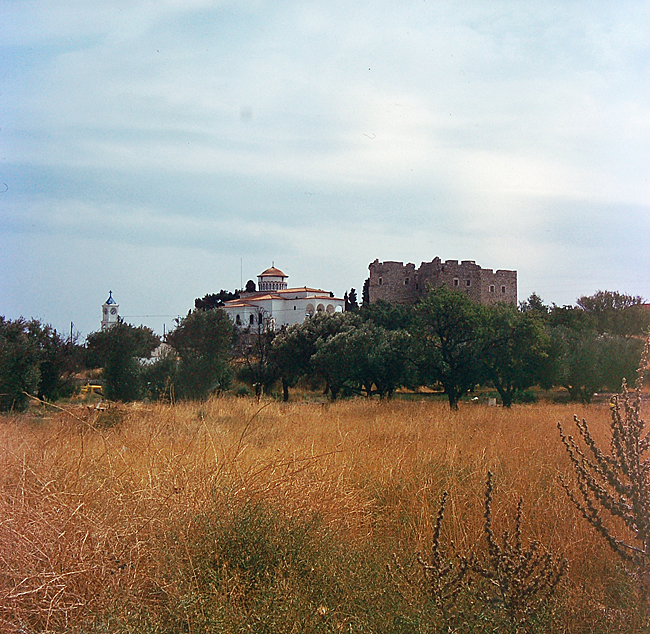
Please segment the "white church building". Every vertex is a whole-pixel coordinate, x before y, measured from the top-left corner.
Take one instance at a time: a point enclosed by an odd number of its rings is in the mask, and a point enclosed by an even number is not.
[[[260,273],[256,292],[241,292],[240,298],[225,302],[224,309],[233,323],[241,327],[261,327],[276,330],[286,326],[300,323],[318,313],[327,313],[342,312],[345,307],[344,299],[334,297],[332,292],[306,287],[288,288],[287,280],[288,276],[274,266]]]

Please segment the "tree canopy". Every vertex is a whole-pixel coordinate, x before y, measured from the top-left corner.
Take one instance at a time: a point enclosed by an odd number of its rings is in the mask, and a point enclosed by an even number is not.
[[[119,319],[117,323],[104,330],[91,333],[87,338],[87,348],[91,355],[103,368],[103,377],[105,396],[111,400],[128,402],[139,399],[142,393],[141,375],[139,359],[150,357],[152,352],[160,343],[159,339],[150,328],[143,326],[135,327]]]

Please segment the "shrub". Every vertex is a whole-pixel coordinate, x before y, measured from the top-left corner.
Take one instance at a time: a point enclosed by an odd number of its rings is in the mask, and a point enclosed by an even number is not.
[[[623,561],[638,583],[643,595],[650,601],[650,432],[645,432],[645,422],[641,416],[641,390],[650,357],[650,338],[645,345],[634,390],[629,391],[624,380],[620,394],[611,399],[610,454],[599,448],[585,419],[574,418],[581,441],[565,433],[562,424],[558,423],[561,438],[570,458],[576,478],[577,491],[563,478],[562,483],[569,497],[584,517],[606,541],[611,548]]]
[[[445,491],[440,505],[434,528],[431,553],[426,559],[419,553],[416,557],[417,566],[403,566],[395,555],[395,572],[393,577],[401,586],[417,592],[430,600],[438,619],[442,621],[446,631],[458,631],[459,627],[477,626],[479,622],[491,622],[498,628],[511,626],[515,632],[526,626],[546,605],[567,569],[567,561],[548,552],[535,540],[525,547],[522,540],[522,499],[520,498],[515,517],[514,533],[505,530],[498,539],[493,528],[492,510],[494,485],[492,473],[489,472],[485,491],[484,534],[488,547],[481,552],[470,556],[456,554],[453,541],[448,552],[442,547],[440,537],[447,496]]]
[[[40,380],[39,351],[35,341],[28,335],[28,324],[22,319],[11,321],[0,317],[0,411],[17,410],[22,410],[27,407],[28,399],[28,393],[33,394],[37,389]]]

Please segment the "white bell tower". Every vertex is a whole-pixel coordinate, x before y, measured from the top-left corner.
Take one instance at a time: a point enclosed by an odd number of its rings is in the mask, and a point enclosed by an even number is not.
[[[119,306],[113,298],[112,295],[112,291],[109,291],[109,297],[103,305],[102,308],[102,314],[101,329],[105,330],[118,322],[119,316]]]

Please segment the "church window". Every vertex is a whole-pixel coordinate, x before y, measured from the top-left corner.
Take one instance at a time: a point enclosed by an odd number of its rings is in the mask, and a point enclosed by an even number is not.
[[[455,287],[459,286],[459,280],[458,278],[454,278],[453,281],[453,286]]]
[[[466,286],[469,287],[471,286],[471,280],[467,279],[469,280],[466,280]]]
[[[252,325],[254,324],[254,316],[252,313],[249,318],[249,322],[251,326]]]
[[[495,291],[495,287],[494,285],[490,285],[489,290],[490,293],[494,293]]]
[[[382,285],[383,283],[383,278],[381,277],[380,276],[378,281],[379,285]]]
[[[506,292],[506,286],[501,286],[501,290],[502,294],[505,294]]]

